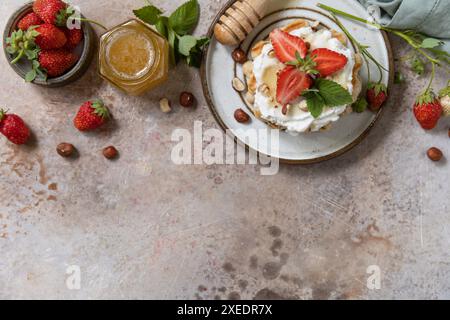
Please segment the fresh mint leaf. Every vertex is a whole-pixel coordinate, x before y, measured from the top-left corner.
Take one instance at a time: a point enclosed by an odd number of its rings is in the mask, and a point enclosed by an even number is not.
[[[437,39],[431,38],[427,38],[423,40],[421,45],[419,46],[422,48],[428,49],[437,47],[442,45],[443,43],[442,41]]]
[[[156,22],[155,26],[157,30],[161,35],[167,39],[168,37],[168,18],[164,16],[160,16],[157,23]]]
[[[307,104],[308,110],[314,118],[318,118],[321,114],[325,105],[325,101],[324,100],[318,92],[311,91],[303,94],[305,96]]]
[[[156,7],[151,5],[135,10],[132,10],[136,17],[149,24],[154,25],[155,25],[159,22],[159,18],[162,13],[163,12]]]
[[[197,43],[197,38],[191,35],[186,35],[179,38],[179,52],[183,55],[187,57],[190,56],[191,50],[196,47]]]
[[[190,33],[195,26],[198,22],[200,14],[199,5],[197,0],[190,0],[182,5],[173,12],[169,18],[169,25],[176,33],[180,35],[184,35]]]
[[[190,66],[200,68],[202,59],[202,51],[205,45],[209,43],[210,39],[206,37],[201,37],[203,38],[196,39],[196,46],[191,49],[190,54],[186,59],[187,64]]]
[[[337,83],[333,81],[320,78],[316,80],[316,87],[319,89],[319,93],[325,103],[326,106],[331,107],[347,105],[353,102],[353,98],[347,90]]]
[[[352,106],[353,110],[358,113],[362,113],[363,112],[367,109],[368,105],[368,104],[367,100],[363,97],[362,97],[356,101]]]
[[[170,27],[168,27],[168,39],[170,50],[169,55],[172,65],[176,65],[177,64],[179,60],[178,47],[178,40],[177,35],[174,30]]]

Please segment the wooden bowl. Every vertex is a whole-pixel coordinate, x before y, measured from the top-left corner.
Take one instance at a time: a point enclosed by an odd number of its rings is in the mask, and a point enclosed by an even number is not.
[[[96,42],[95,40],[96,36],[90,24],[86,22],[82,22],[82,27],[84,35],[84,41],[74,50],[80,57],[77,63],[67,72],[59,77],[44,79],[37,77],[32,83],[42,86],[51,87],[59,87],[64,86],[73,82],[82,76],[87,70],[91,62],[95,52]],[[3,38],[3,46],[6,58],[10,65],[16,73],[24,79],[26,74],[31,70],[31,66],[30,62],[24,59],[15,64],[10,64],[14,57],[6,51],[6,38],[10,36],[12,32],[18,29],[17,24],[24,16],[32,11],[33,2],[29,2],[20,8],[11,16],[6,25]]]

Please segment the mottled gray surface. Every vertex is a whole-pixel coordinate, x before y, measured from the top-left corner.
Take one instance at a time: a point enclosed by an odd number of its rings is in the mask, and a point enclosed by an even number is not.
[[[101,80],[96,73],[96,63],[80,81],[62,89],[45,89],[25,84],[12,70],[2,55],[0,59],[1,84],[0,89],[1,104],[22,115],[34,132],[35,142],[25,147],[16,147],[0,138],[0,298],[190,298],[345,298],[349,299],[412,298],[450,298],[450,234],[449,165],[447,161],[436,164],[426,159],[425,150],[436,145],[450,158],[449,121],[442,121],[436,130],[426,134],[415,122],[411,110],[414,98],[425,84],[426,78],[417,79],[402,66],[409,80],[406,84],[394,87],[383,117],[363,143],[342,157],[322,164],[306,166],[281,166],[279,174],[269,177],[259,175],[259,166],[175,166],[170,160],[172,130],[178,127],[192,129],[194,120],[202,120],[205,127],[218,127],[203,100],[198,71],[181,66],[172,70],[169,85],[138,98],[126,97]],[[85,100],[102,97],[112,110],[116,121],[97,133],[81,135],[70,124],[78,106]],[[85,15],[113,26],[132,16],[131,11],[144,1],[101,0],[95,1],[79,0],[73,2],[80,5]],[[159,110],[158,101],[163,95],[175,101],[182,90],[192,91],[201,101],[195,110],[183,109],[174,104],[174,112],[168,116]],[[206,32],[212,18],[225,1],[203,1],[201,22],[197,30],[199,34]],[[71,142],[79,148],[80,158],[70,161],[59,158],[54,149],[61,141]],[[66,267],[77,264],[81,269],[81,290],[69,290],[66,286]],[[378,264],[382,273],[381,290],[368,290],[366,268]],[[8,17],[22,1],[0,1],[0,25],[2,30]],[[112,143],[122,152],[119,161],[109,162],[101,156],[101,149]],[[169,12],[183,1],[152,1]],[[406,48],[395,38],[394,51],[398,58],[406,53]],[[447,75],[440,73],[435,84],[436,89],[444,85]]]

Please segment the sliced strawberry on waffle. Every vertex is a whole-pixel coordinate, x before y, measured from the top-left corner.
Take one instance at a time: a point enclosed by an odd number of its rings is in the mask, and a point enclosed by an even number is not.
[[[332,74],[341,70],[345,67],[348,61],[347,57],[344,55],[328,49],[324,48],[318,48],[320,49],[313,50],[310,55],[312,60],[316,63],[315,69],[319,72],[321,77],[326,77]]]
[[[278,59],[283,63],[287,63],[296,59],[296,52],[299,52],[302,58],[306,58],[305,57],[308,51],[307,47],[303,39],[299,37],[290,34],[280,29],[276,29],[270,33],[270,38],[271,42],[274,48],[275,54]]]
[[[310,76],[293,66],[287,66],[286,68],[279,72],[278,76],[277,85],[277,102],[284,107],[297,98],[306,90],[312,86],[313,82]]]

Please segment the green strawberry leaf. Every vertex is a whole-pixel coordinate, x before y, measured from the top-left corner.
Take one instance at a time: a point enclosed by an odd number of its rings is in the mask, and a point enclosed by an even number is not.
[[[26,82],[30,82],[34,81],[37,76],[37,73],[35,69],[30,70],[27,74],[26,73],[25,80]]]
[[[411,67],[414,72],[419,75],[422,75],[425,71],[425,64],[420,58],[416,57],[411,62]]]
[[[174,11],[169,18],[169,25],[176,33],[180,35],[184,35],[190,33],[195,26],[198,22],[200,14],[199,5],[197,0],[189,0]]]
[[[396,72],[395,74],[394,81],[395,84],[400,84],[404,83],[405,79],[404,75],[400,72]]]
[[[162,11],[156,7],[151,5],[138,9],[133,11],[136,17],[149,24],[154,25],[158,24],[160,16],[162,13]]]
[[[432,38],[427,38],[423,40],[421,45],[419,46],[422,48],[428,49],[433,48],[440,46],[444,44],[444,42],[440,40]]]
[[[330,107],[341,106],[349,104],[353,102],[353,98],[347,90],[337,83],[333,81],[320,78],[316,80],[316,86],[319,90],[319,93],[325,103],[326,106]]]
[[[367,109],[368,105],[368,104],[367,100],[363,97],[362,97],[356,101],[352,106],[353,110],[354,111],[358,113],[362,113],[363,112]]]

